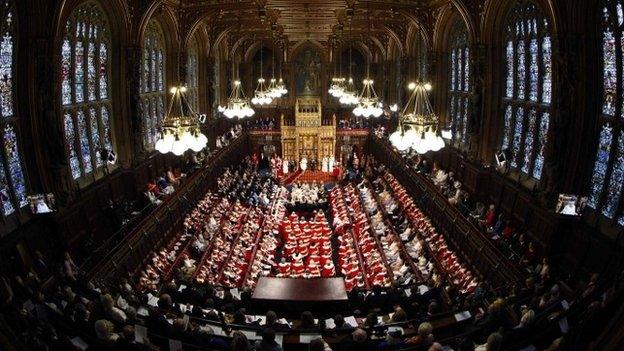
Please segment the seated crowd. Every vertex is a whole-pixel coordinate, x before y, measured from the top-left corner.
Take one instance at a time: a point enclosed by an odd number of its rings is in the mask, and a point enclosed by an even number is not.
[[[230,130],[225,133],[221,135],[216,137],[216,150],[218,150],[228,145],[234,140],[238,138],[242,133],[243,129],[241,124],[236,124],[236,125],[230,128]]]
[[[506,287],[490,288],[478,278],[448,245],[397,179],[371,157],[361,156],[352,177],[329,190],[328,211],[319,208],[309,213],[293,213],[286,208],[293,196],[271,176],[261,176],[250,157],[237,167],[225,170],[217,180],[215,190],[207,193],[183,220],[183,229],[145,259],[144,266],[111,284],[87,281],[67,254],[52,287],[44,290],[37,274],[0,280],[0,316],[23,333],[15,336],[35,350],[65,350],[83,347],[92,350],[129,350],[186,349],[228,350],[280,350],[286,335],[296,331],[313,330],[319,335],[303,343],[309,350],[442,350],[444,345],[456,350],[515,350],[533,343],[541,349],[562,350],[571,342],[565,331],[557,329],[538,339],[546,325],[579,304],[587,304],[591,309],[568,323],[570,327],[580,329],[584,337],[592,335],[621,290],[618,284],[605,292],[598,276],[571,292],[552,274],[541,274],[544,268],[531,271],[525,282]],[[320,309],[313,314],[308,311],[295,318],[285,310],[278,313],[268,310],[251,299],[251,291],[261,276],[318,277],[342,276],[349,291],[349,303],[344,306],[346,313]]]
[[[432,164],[423,157],[409,154],[405,156],[413,163],[413,167],[416,171],[426,175],[448,200],[449,203],[457,207],[462,214],[477,227],[481,230],[504,252],[521,267],[530,270],[546,266],[544,274],[548,274],[549,266],[547,260],[539,259],[538,252],[534,243],[523,229],[517,225],[493,204],[486,205],[474,197],[465,189],[452,171],[446,171],[440,168],[436,162]]]
[[[268,130],[279,129],[279,121],[274,117],[261,117],[259,118],[248,119],[246,122],[245,127],[248,130]]]

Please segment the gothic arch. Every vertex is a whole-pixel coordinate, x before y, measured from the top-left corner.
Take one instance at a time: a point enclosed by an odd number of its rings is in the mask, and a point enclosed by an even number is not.
[[[427,42],[427,38],[425,34],[420,28],[419,26],[415,25],[411,25],[408,30],[406,41],[405,52],[404,50],[405,55],[411,57],[415,57],[417,53],[416,51],[417,43],[422,43],[428,46]]]
[[[550,32],[553,37],[557,37],[559,33],[565,26],[559,19],[560,17],[559,12],[554,0],[491,0],[486,3],[484,10],[484,16],[483,25],[481,31],[481,41],[494,47],[502,42],[505,33],[501,29],[504,27],[508,12],[517,4],[529,1],[533,3],[539,8],[549,21],[550,28]]]
[[[190,30],[189,30],[186,36],[183,41],[183,49],[188,48],[193,40],[197,40],[200,47],[200,51],[203,56],[207,56],[211,49],[211,45],[208,34],[206,30],[206,26],[201,22]]]
[[[436,51],[445,51],[450,38],[452,28],[457,21],[461,21],[466,28],[469,38],[470,43],[474,44],[477,38],[474,25],[470,19],[471,17],[465,15],[465,9],[461,8],[456,4],[450,6],[444,7],[439,16],[434,30],[434,42],[433,46]]]
[[[318,51],[321,58],[323,62],[328,62],[328,55],[322,44],[317,41],[313,40],[309,40],[307,41],[301,41],[295,44],[290,50],[288,57],[288,61],[292,61],[293,58],[297,57],[300,51],[308,47],[313,47]]]
[[[337,52],[341,54],[349,50],[350,46],[351,47],[356,51],[358,51],[367,62],[373,62],[373,54],[369,47],[366,44],[359,40],[355,40],[350,43],[350,45],[346,43],[343,45],[339,47]]]
[[[401,56],[404,51],[403,43],[402,42],[397,34],[392,29],[387,26],[382,24],[380,27],[384,29],[392,40],[388,43],[386,51],[386,53],[389,52],[391,47],[397,52],[398,52]]]
[[[174,13],[167,6],[161,5],[163,6],[152,6],[145,14],[141,22],[140,30],[138,40],[139,45],[142,45],[144,38],[146,28],[148,24],[152,19],[157,21],[162,28],[165,40],[169,62],[173,61],[174,54],[178,51],[179,45],[179,39],[178,22]]]
[[[265,48],[269,48],[277,60],[279,61],[280,57],[279,53],[280,51],[276,44],[274,42],[267,39],[261,39],[258,41],[254,41],[252,45],[251,45],[244,51],[243,60],[245,62],[251,62],[256,53],[261,47]],[[237,52],[239,46],[243,43],[246,38],[242,38],[236,42],[232,49],[233,52]]]
[[[113,43],[113,45],[122,45],[128,41],[130,33],[130,28],[132,27],[129,9],[127,3],[121,0],[63,0],[59,5],[57,9],[56,20],[54,24],[54,28],[55,38],[59,38],[63,37],[65,30],[65,24],[70,16],[77,7],[85,3],[92,2],[102,9],[107,17]]]

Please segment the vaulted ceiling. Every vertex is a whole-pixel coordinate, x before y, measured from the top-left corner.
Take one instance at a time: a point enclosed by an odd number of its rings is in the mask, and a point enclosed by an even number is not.
[[[223,33],[227,33],[227,41],[230,48],[243,39],[272,41],[283,47],[291,47],[303,41],[314,41],[328,48],[340,46],[342,42],[358,41],[371,48],[377,47],[377,54],[385,54],[390,48],[402,50],[406,43],[410,28],[427,36],[427,29],[434,26],[436,15],[442,7],[449,3],[448,0],[399,0],[391,1],[369,0],[170,0],[178,2],[188,22],[204,21],[214,45],[217,40],[224,39]]]

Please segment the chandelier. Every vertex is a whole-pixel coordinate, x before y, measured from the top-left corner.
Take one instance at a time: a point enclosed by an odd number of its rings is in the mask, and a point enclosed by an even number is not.
[[[235,80],[232,87],[232,91],[230,95],[227,100],[227,106],[219,106],[218,111],[222,113],[228,118],[239,118],[250,117],[254,115],[255,111],[251,108],[248,100],[245,96],[241,86],[241,82],[239,80]]]
[[[254,92],[254,96],[251,100],[252,104],[257,105],[267,105],[271,103],[273,99],[271,96],[271,91],[267,87],[265,83],[265,79],[263,77],[263,48],[261,44],[260,51],[260,78],[258,79],[258,83],[255,91]]]
[[[258,78],[258,84],[254,93],[254,97],[251,100],[252,104],[257,105],[267,105],[271,103],[273,99],[270,95],[271,93],[265,84],[265,78]]]
[[[367,118],[372,116],[377,117],[381,116],[383,112],[383,104],[379,100],[373,86],[374,80],[367,78],[362,81],[364,85],[360,95],[358,98],[358,102],[356,106],[353,110],[353,114],[357,116],[367,117]]]
[[[284,82],[282,78],[280,77],[277,83],[276,88],[276,92],[280,94],[279,97],[281,97],[287,94],[288,92],[288,91]],[[281,73],[280,74],[281,76]]]
[[[339,102],[344,105],[353,105],[358,103],[359,101],[357,89],[355,87],[354,82],[352,76],[352,44],[349,49],[349,78],[344,86],[342,95],[339,99]]]
[[[171,88],[170,92],[174,95],[170,103],[167,114],[164,119],[161,126],[162,132],[160,137],[155,144],[155,149],[163,154],[171,152],[175,155],[179,156],[188,150],[198,152],[207,146],[207,138],[201,131],[200,124],[195,114],[187,103],[185,95],[187,88],[183,86]],[[179,110],[173,111],[175,106],[179,107]]]
[[[363,81],[363,86],[361,94],[359,95],[357,104],[352,113],[357,116],[368,117],[374,116],[375,117],[380,117],[383,113],[383,105],[379,100],[373,86],[374,81],[370,77],[370,58],[367,63],[367,67],[366,71],[367,77]],[[371,31],[370,8],[368,10],[368,28],[369,36]]]
[[[438,116],[434,113],[428,98],[428,93],[432,88],[429,83],[422,83],[411,83],[408,87],[412,92],[407,104],[399,116],[399,123],[396,131],[390,135],[390,142],[400,151],[405,151],[411,148],[419,154],[424,154],[430,151],[438,151],[446,146],[440,132]]]
[[[274,99],[280,98],[288,92],[283,81],[281,77],[281,65],[280,68],[280,78],[278,82],[275,78],[275,66],[274,53],[272,56],[272,77],[270,81],[268,88],[268,96]]]
[[[343,92],[339,99],[339,102],[344,105],[353,105],[358,103],[359,102],[358,93],[356,89],[352,78],[350,76],[346,84],[345,84]]]
[[[343,94],[344,90],[344,85],[345,79],[340,77],[334,77],[333,79],[332,77],[332,82],[328,91],[329,94],[336,98],[340,98]]]
[[[342,77],[342,54],[340,54],[338,62],[339,72],[336,76],[336,61],[334,58],[334,76],[331,80],[330,89],[329,87],[328,93],[332,96],[338,99],[342,97],[345,89],[345,78]],[[333,45],[332,49],[334,53],[335,58],[335,50],[333,50]]]

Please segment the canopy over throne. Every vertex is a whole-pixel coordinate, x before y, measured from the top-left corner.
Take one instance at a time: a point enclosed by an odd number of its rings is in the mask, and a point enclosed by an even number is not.
[[[336,115],[332,116],[331,120],[323,121],[321,101],[319,97],[302,97],[296,99],[295,110],[295,121],[294,125],[286,125],[284,122],[284,115],[281,116],[281,137],[283,158],[290,161],[298,161],[305,157],[308,160],[314,160],[319,161],[326,157],[334,156],[336,136]]]

